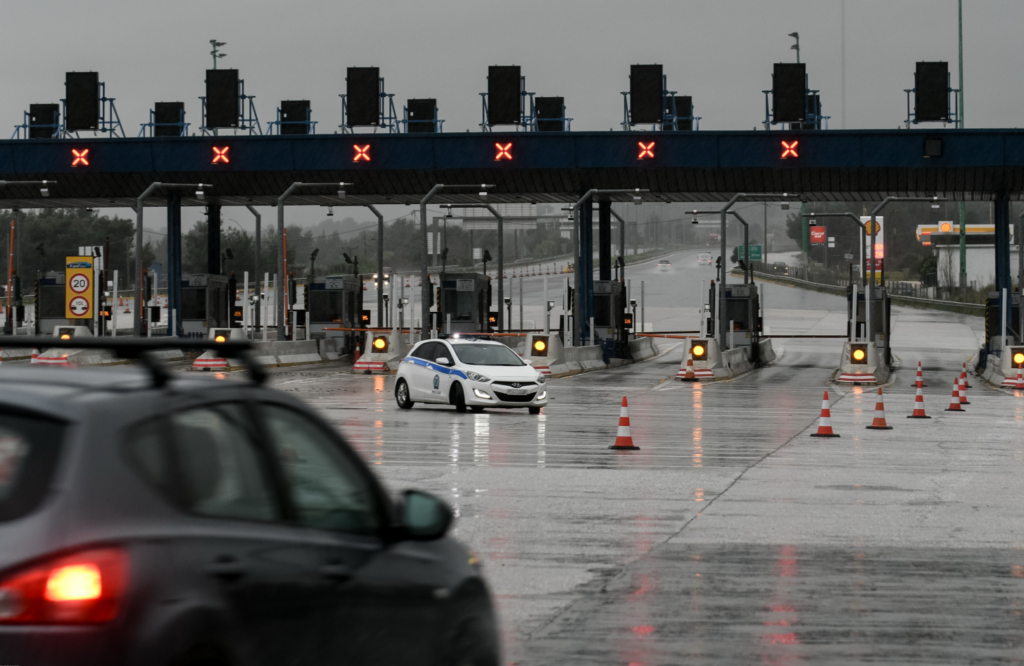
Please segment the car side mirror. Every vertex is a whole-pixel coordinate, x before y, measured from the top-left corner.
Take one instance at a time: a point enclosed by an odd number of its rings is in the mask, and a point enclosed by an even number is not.
[[[533,364],[533,360],[531,359],[523,359],[523,361],[527,364],[532,366]]]
[[[435,363],[442,365],[448,366],[452,365],[451,361],[446,357],[439,357],[435,359]]]
[[[433,495],[418,490],[407,490],[403,492],[401,508],[401,519],[406,537],[412,540],[423,541],[439,539],[446,534],[453,520],[453,512],[447,503]]]

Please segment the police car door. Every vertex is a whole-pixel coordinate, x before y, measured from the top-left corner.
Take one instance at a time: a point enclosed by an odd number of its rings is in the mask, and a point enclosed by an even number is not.
[[[446,343],[438,342],[435,348],[432,366],[434,371],[431,377],[432,386],[431,391],[431,398],[440,402],[447,403],[453,377],[451,368],[455,360],[453,353]],[[438,359],[446,360],[446,363],[437,363]]]
[[[435,349],[440,343],[429,341],[416,348],[409,356],[411,364],[407,374],[409,380],[410,396],[414,402],[431,401],[433,397],[431,393],[434,373],[431,368]]]

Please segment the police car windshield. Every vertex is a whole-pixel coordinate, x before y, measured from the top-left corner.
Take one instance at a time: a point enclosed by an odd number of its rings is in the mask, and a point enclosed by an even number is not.
[[[452,345],[456,355],[461,363],[469,365],[496,366],[521,366],[525,364],[518,355],[502,344],[485,344],[463,343],[463,344]]]

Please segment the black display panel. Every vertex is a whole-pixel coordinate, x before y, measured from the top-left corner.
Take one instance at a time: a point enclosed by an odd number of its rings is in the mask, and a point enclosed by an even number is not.
[[[37,125],[55,125],[59,123],[60,106],[57,104],[31,104],[29,108],[29,122],[30,126],[29,133],[29,138],[52,138],[55,131],[54,127],[34,127]]]
[[[663,65],[632,65],[630,76],[630,122],[634,124],[661,123],[663,119],[662,113],[663,99]]]
[[[65,125],[67,131],[92,130],[99,130],[100,103],[98,72],[67,72],[65,83]]]
[[[172,123],[176,124],[182,122],[184,118],[184,102],[156,102],[154,108],[154,121],[157,125],[154,129],[154,136],[163,136],[172,137],[181,135],[181,128],[169,125]]]
[[[915,74],[915,120],[920,121],[949,121],[949,75],[948,62],[938,62],[917,62]]]
[[[805,118],[805,107],[807,91],[806,78],[806,65],[802,63],[775,63],[773,73],[772,117],[775,122],[802,122]]]
[[[428,98],[423,99],[409,99],[406,106],[408,114],[409,123],[407,129],[409,133],[432,133],[436,132],[435,117],[436,99]]]
[[[537,126],[539,131],[564,131],[564,97],[537,97],[535,100],[535,110],[537,121]]]
[[[285,123],[305,123],[310,117],[310,102],[306,100],[281,101],[281,120]],[[311,126],[310,124],[281,124],[281,135],[302,135],[309,134]]]
[[[346,84],[347,125],[352,126],[374,126],[380,124],[380,76],[378,67],[349,67],[347,71]]]
[[[239,113],[240,91],[238,69],[226,69],[222,70],[206,70],[206,111],[205,126],[211,128],[233,128],[239,126]]]
[[[488,70],[488,125],[518,124],[521,120],[521,68],[517,66],[490,66]]]

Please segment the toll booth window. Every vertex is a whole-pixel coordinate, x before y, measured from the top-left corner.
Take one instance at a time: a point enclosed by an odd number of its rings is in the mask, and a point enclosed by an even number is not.
[[[442,292],[445,300],[443,310],[446,317],[449,313],[453,321],[474,321],[474,313],[476,306],[475,292],[471,291],[454,291],[449,289]]]
[[[599,326],[608,327],[613,325],[611,315],[610,296],[596,294],[594,297],[594,325]]]
[[[41,303],[39,307],[38,316],[41,319],[50,319],[54,318],[61,319],[65,318],[65,285],[58,285],[56,286],[40,286],[40,297]]]
[[[336,290],[320,290],[309,292],[310,322],[315,323],[342,323],[343,311],[343,298],[344,292]]]
[[[186,287],[182,289],[182,320],[206,320],[206,292],[205,288],[190,288]]]

